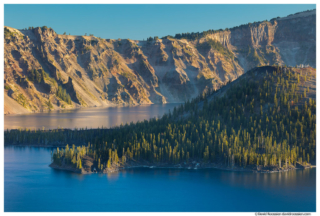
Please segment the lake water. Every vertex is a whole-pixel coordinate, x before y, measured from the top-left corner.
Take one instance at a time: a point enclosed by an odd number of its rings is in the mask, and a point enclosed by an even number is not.
[[[285,173],[259,174],[248,172],[234,172],[211,169],[201,170],[169,169],[134,168],[112,174],[97,174],[83,175],[62,171],[55,170],[49,167],[51,148],[21,147],[8,146],[4,148],[4,211],[11,212],[47,211],[51,212],[88,211],[92,212],[115,211],[125,212],[132,211],[165,211],[228,212],[311,212],[316,211],[316,169],[290,171]]]
[[[94,108],[86,108],[70,110],[55,111],[40,113],[34,113],[19,115],[4,115],[4,129],[29,128],[36,128],[55,129],[59,127],[75,129],[75,127],[80,128],[97,128],[102,126],[108,128],[112,126],[120,125],[121,123],[141,121],[145,119],[161,116],[171,110],[172,113],[174,107],[182,104],[171,103],[167,104],[161,104],[145,105],[130,107],[118,107],[100,108],[102,107]]]

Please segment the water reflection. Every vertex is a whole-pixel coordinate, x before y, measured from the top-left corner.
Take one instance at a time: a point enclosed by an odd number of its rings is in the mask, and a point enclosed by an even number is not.
[[[140,121],[151,118],[161,116],[171,110],[176,106],[181,104],[170,104],[158,104],[129,107],[94,108],[85,108],[72,110],[54,111],[43,113],[36,113],[20,115],[4,115],[4,129],[25,128],[36,129],[44,127],[46,129],[54,129],[58,127],[67,128],[97,128],[102,126],[107,128],[118,125],[133,122]]]
[[[5,152],[4,177],[4,199],[5,211],[102,211],[138,211],[187,211],[244,212],[266,212],[270,211],[277,212],[311,212],[316,210],[316,169],[297,170],[281,173],[266,173],[236,172],[213,169],[195,170],[182,169],[140,168],[133,168],[109,174],[95,174],[83,175],[49,168],[51,148],[10,147],[4,147]]]
[[[165,169],[159,168],[155,168],[151,169],[146,167],[147,168],[133,168],[121,171],[121,175],[126,176],[126,174],[134,175],[140,174],[147,175],[151,172],[153,177],[156,177],[165,175],[167,179],[174,180],[178,179],[181,180],[181,177],[188,179],[192,179],[195,175],[196,176],[200,174],[211,183],[214,182],[219,182],[219,184],[230,187],[244,188],[257,190],[260,189],[266,189],[264,190],[273,189],[275,190],[280,189],[284,190],[292,188],[302,188],[306,187],[315,188],[315,181],[314,177],[315,175],[316,169],[292,170],[287,172],[273,173],[262,173],[242,172],[238,172],[219,170],[215,169],[195,170],[177,169],[171,168]]]
[[[119,178],[120,173],[118,172],[113,172],[115,173],[100,174],[99,178],[100,177],[102,176],[103,178],[103,175],[107,177],[108,182],[116,182]]]

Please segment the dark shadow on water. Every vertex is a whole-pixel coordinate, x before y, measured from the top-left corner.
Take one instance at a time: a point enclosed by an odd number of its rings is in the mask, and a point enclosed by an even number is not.
[[[50,148],[18,147],[5,147],[4,184],[4,201],[5,211],[39,211],[68,212],[72,211],[99,212],[109,211],[114,212],[131,212],[167,211],[177,212],[181,211],[202,212],[309,212],[316,211],[316,169],[297,170],[281,173],[273,173],[269,174],[244,172],[236,172],[213,169],[201,169],[195,170],[163,168],[131,168],[118,172],[106,174],[93,174],[83,175],[50,168]]]

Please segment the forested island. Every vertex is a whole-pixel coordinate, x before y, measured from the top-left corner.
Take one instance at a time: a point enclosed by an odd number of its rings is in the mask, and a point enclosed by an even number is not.
[[[129,167],[140,166],[195,168],[218,168],[234,170],[243,170],[259,172],[275,172],[298,168],[307,168],[316,162],[316,104],[315,100],[316,90],[315,82],[316,70],[310,67],[306,68],[279,66],[264,66],[253,69],[216,91],[209,91],[182,105],[160,118],[154,118],[140,122],[122,125],[108,129],[103,128],[93,129],[81,129],[67,130],[63,129],[49,130],[30,130],[26,129],[8,130],[4,133],[5,144],[22,145],[28,144],[49,146],[50,145],[65,146],[65,148],[57,148],[52,154],[52,163],[50,167],[82,173],[101,172],[106,173]]]

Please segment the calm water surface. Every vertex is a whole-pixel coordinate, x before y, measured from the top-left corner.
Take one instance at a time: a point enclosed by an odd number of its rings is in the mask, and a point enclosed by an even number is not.
[[[10,146],[4,148],[4,210],[9,212],[42,211],[61,211],[65,212],[72,211],[91,211],[95,212],[110,211],[118,211],[122,212],[133,211],[159,211],[236,212],[240,211],[249,212],[269,212],[276,211],[295,212],[312,212],[316,211],[316,169],[291,171],[283,173],[261,174],[224,171],[212,169],[200,170],[168,169],[135,168],[113,174],[99,174],[83,175],[54,170],[49,167],[51,149],[47,148],[25,147],[16,147]]]
[[[59,127],[66,128],[97,128],[102,126],[108,128],[112,126],[133,122],[140,121],[151,118],[161,116],[171,110],[172,113],[174,107],[182,104],[168,103],[170,104],[162,104],[144,105],[132,107],[122,107],[100,108],[86,108],[71,110],[54,111],[45,113],[35,113],[19,115],[4,115],[4,129],[27,128],[36,128],[55,129]]]

